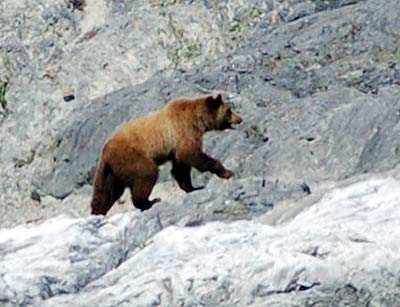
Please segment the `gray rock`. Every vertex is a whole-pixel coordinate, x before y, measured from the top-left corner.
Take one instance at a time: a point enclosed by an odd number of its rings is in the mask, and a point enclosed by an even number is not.
[[[0,227],[22,226],[0,230],[0,306],[92,306],[101,302],[108,306],[310,306],[398,306],[399,300],[396,243],[398,218],[400,143],[399,138],[400,100],[399,1],[371,0],[309,1],[294,0],[162,1],[86,1],[83,7],[75,9],[63,0],[2,0],[0,4]],[[204,141],[205,151],[222,162],[237,175],[228,181],[194,171],[192,177],[197,186],[204,185],[205,189],[185,195],[172,180],[167,165],[161,168],[161,175],[152,197],[161,197],[163,201],[144,213],[134,210],[126,192],[115,205],[107,218],[88,217],[92,178],[102,144],[113,131],[129,119],[162,107],[167,100],[179,96],[204,94],[218,89],[245,120],[238,130],[208,133]]]
[[[3,209],[1,225],[10,225],[19,211],[17,203],[29,203],[29,215],[37,210],[37,205],[31,202],[30,191],[37,190],[40,195],[64,199],[91,182],[101,146],[106,138],[125,121],[160,107],[169,99],[181,95],[195,95],[214,90],[223,90],[229,100],[246,120],[238,131],[206,136],[205,149],[235,170],[241,179],[251,175],[289,186],[297,186],[304,182],[311,187],[324,180],[337,180],[365,172],[389,169],[399,162],[397,134],[398,86],[400,75],[396,38],[400,27],[396,12],[399,7],[398,1],[341,1],[321,2],[316,1],[246,2],[236,0],[221,3],[169,2],[151,4],[143,0],[134,6],[127,2],[88,1],[83,11],[68,9],[62,0],[46,6],[46,0],[36,4],[6,1],[1,3],[3,11],[10,12],[4,23],[2,40],[3,66],[0,73],[11,75],[10,87],[5,96],[10,114],[2,120],[1,142],[8,146],[0,148],[3,183],[0,193],[7,204]],[[66,88],[72,91],[75,99],[68,102],[63,101]],[[23,6],[34,16],[28,20],[20,11]],[[167,168],[162,173],[160,181],[171,180]],[[210,177],[194,175],[196,180],[206,184]],[[20,221],[37,218],[22,215]],[[43,212],[38,214],[44,217],[48,206],[44,204]],[[286,9],[290,20],[282,18]]]
[[[380,175],[371,175],[355,178],[325,194],[321,200],[297,215],[295,209],[289,222],[273,227],[264,223],[262,216],[257,221],[217,222],[195,227],[172,226],[164,228],[165,217],[160,217],[157,223],[148,218],[150,212],[143,214],[118,214],[108,219],[93,217],[76,219],[64,216],[57,217],[35,227],[21,226],[8,230],[1,230],[0,297],[3,306],[92,306],[100,302],[104,306],[200,306],[303,306],[311,304],[317,306],[395,306],[399,304],[399,289],[396,282],[399,271],[396,241],[392,239],[400,234],[398,229],[400,189],[400,169]],[[207,201],[201,206],[215,205]],[[183,206],[193,206],[188,201]]]

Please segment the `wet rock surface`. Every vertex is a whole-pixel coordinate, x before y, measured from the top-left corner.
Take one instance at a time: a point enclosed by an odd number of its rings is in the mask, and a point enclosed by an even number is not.
[[[4,0],[0,4],[0,218],[1,235],[0,252],[0,302],[8,306],[67,306],[82,301],[84,306],[92,306],[101,288],[107,305],[136,306],[219,306],[276,306],[309,305],[398,306],[394,252],[397,248],[389,241],[397,231],[391,219],[399,215],[394,198],[384,198],[386,186],[396,189],[400,156],[400,2],[372,0],[166,1],[93,1]],[[179,190],[169,174],[170,166],[164,165],[152,197],[161,197],[163,201],[148,212],[138,213],[131,205],[128,192],[115,205],[106,219],[88,217],[92,180],[101,146],[112,132],[129,119],[158,109],[173,97],[202,95],[216,90],[223,92],[225,98],[245,120],[236,130],[208,133],[204,140],[205,151],[222,162],[237,175],[228,181],[194,171],[192,176],[196,186],[204,185],[205,189],[188,194]],[[15,268],[20,260],[32,264],[25,276]],[[307,257],[295,249],[306,250],[307,240],[315,242]],[[248,250],[256,256],[235,263]],[[343,236],[351,230],[357,233],[355,241]],[[343,199],[330,202],[329,195],[343,195]],[[229,241],[230,232],[244,239]],[[321,246],[326,242],[333,242],[325,252]],[[388,236],[378,240],[378,230]],[[379,218],[385,213],[389,214],[388,221]],[[367,207],[377,197],[374,208]],[[31,224],[7,230],[23,223]],[[369,256],[361,262],[361,254]],[[114,295],[112,285],[118,288]]]

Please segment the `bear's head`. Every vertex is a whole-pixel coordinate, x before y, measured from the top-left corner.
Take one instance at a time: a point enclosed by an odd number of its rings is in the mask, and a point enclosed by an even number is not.
[[[227,103],[223,101],[221,94],[216,94],[205,97],[205,102],[207,109],[207,130],[215,130],[234,129],[236,125],[240,124],[242,122],[242,118],[237,114],[231,110],[231,107]]]

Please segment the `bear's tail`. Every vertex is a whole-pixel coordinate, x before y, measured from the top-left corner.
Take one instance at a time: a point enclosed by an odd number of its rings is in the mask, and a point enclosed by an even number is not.
[[[110,187],[107,183],[108,176],[112,176],[112,172],[111,168],[108,164],[103,161],[100,161],[95,174],[93,186],[93,195],[91,203],[91,214],[100,215],[98,214],[105,215],[110,208],[112,204],[110,204],[110,190],[109,192]]]

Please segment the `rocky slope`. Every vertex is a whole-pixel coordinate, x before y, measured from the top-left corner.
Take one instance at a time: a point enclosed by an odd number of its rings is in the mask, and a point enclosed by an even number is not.
[[[397,289],[393,239],[397,231],[394,220],[399,214],[395,192],[398,182],[400,155],[400,4],[397,0],[318,0],[136,1],[2,0],[0,4],[0,222],[1,231],[0,302],[9,305],[67,306],[81,301],[89,307],[102,294],[110,307],[119,304],[178,306],[216,306],[218,301],[227,306],[267,306],[315,305],[395,306]],[[160,196],[164,201],[145,214],[136,213],[126,193],[105,220],[88,216],[93,174],[102,142],[123,122],[160,107],[175,96],[204,94],[218,89],[245,120],[238,130],[209,133],[205,139],[206,152],[220,159],[238,175],[232,180],[224,181],[206,174],[193,173],[195,184],[206,184],[206,189],[185,195],[170,178],[168,164],[163,169],[153,196]],[[330,258],[327,262],[317,249],[303,255],[308,246],[326,246]],[[33,265],[24,278],[16,267],[23,262]],[[257,256],[254,265],[250,258],[241,259],[247,250]],[[342,184],[348,187],[323,194]],[[350,239],[352,231],[357,234],[354,242]],[[199,263],[205,271],[196,273]],[[6,229],[24,223],[34,224]]]
[[[1,269],[0,288],[0,302],[6,306],[147,306],[398,306],[400,290],[398,282],[400,264],[398,245],[392,241],[400,235],[399,227],[400,169],[379,176],[365,176],[332,189],[318,202],[304,210],[288,222],[273,227],[264,223],[271,215],[260,216],[256,221],[215,222],[189,228],[184,217],[177,223],[160,211],[156,219],[153,212],[117,214],[106,220],[98,217],[76,218],[61,216],[49,220],[38,226],[21,226],[0,232]],[[165,209],[179,212],[177,206],[163,203]],[[293,214],[297,208],[287,206],[285,212]],[[202,207],[211,207],[214,201],[207,201]],[[188,210],[193,204],[185,203],[182,207]],[[167,227],[172,222],[175,226]]]

